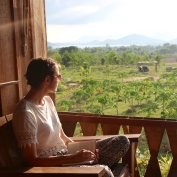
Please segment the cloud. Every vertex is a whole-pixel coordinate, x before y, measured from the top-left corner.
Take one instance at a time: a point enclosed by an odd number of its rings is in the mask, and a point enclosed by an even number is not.
[[[60,0],[55,0],[52,4],[52,0],[46,0],[46,6],[47,20],[47,24],[75,24],[88,23],[93,22],[93,20],[99,21],[107,15],[109,15],[109,6],[111,6],[115,7],[116,0],[111,0],[107,1],[103,0],[97,0],[93,1],[87,0],[66,0],[68,1]]]
[[[62,42],[75,40],[82,36],[86,35],[103,36],[110,36],[114,34],[114,37],[119,38],[134,33],[139,34],[146,35],[150,37],[162,39],[166,40],[170,40],[177,37],[176,30],[177,32],[176,17],[176,0],[54,0],[46,0],[47,33],[49,41]]]
[[[105,24],[108,22],[101,22],[99,23],[92,23],[81,25],[54,25],[48,24],[47,27],[47,37],[49,42],[67,42],[76,40],[82,36],[86,35],[101,36],[109,35],[110,31],[108,29],[106,34],[104,30],[100,30],[104,28],[106,31],[105,27],[109,28],[108,25]]]

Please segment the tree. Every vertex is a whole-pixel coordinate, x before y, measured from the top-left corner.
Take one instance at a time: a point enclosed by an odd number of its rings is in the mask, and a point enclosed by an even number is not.
[[[117,97],[116,96],[114,107],[115,107],[117,111],[117,116],[118,114],[119,105],[118,104],[121,97],[121,93],[123,85],[121,84],[123,83],[117,83],[113,85],[112,84],[110,88],[111,92],[115,93]]]
[[[123,82],[123,78],[128,74],[125,72],[118,72],[118,76],[120,77],[122,82]]]
[[[82,103],[83,101],[88,100],[86,99],[90,97],[90,96],[85,90],[81,89],[76,91],[73,93],[73,95],[71,99],[73,100],[78,104],[80,104],[80,109],[81,111]]]
[[[170,45],[170,43],[165,43],[164,42],[163,47],[169,47]]]
[[[79,59],[77,55],[77,52],[75,52],[72,50],[70,55],[71,59],[70,61],[70,65],[74,66],[78,66],[78,61]]]
[[[51,50],[53,48],[50,46],[48,46],[48,50]]]
[[[111,72],[111,70],[109,66],[106,66],[105,72],[108,76],[108,78]]]
[[[70,53],[71,53],[71,51],[77,52],[79,49],[77,47],[73,46],[68,46],[70,47],[64,47],[60,49],[59,48],[59,52],[62,56],[66,51]]]
[[[101,64],[104,65],[105,63],[105,58],[101,58]]]
[[[160,90],[156,98],[157,103],[158,101],[161,102],[162,102],[162,108],[161,117],[163,118],[167,117],[165,115],[165,108],[166,104],[169,100],[172,94],[173,93],[169,90]]]
[[[58,53],[56,53],[50,56],[50,57],[56,60],[57,62],[62,63],[62,58],[60,54]]]
[[[146,107],[142,108],[139,112],[140,113],[147,113],[147,116],[145,117],[149,117],[153,114],[151,113],[155,113],[159,108],[159,105],[157,103],[150,100],[148,100],[147,104],[146,102]]]
[[[99,81],[92,79],[85,79],[82,81],[83,87],[82,86],[83,90],[85,90],[89,95],[93,95],[99,92],[98,90],[100,89],[101,83]]]
[[[175,44],[174,44],[170,46],[171,53],[173,53],[173,54],[177,52],[177,45]]]
[[[86,61],[85,63],[84,61],[83,66],[80,66],[81,70],[81,75],[83,75],[87,77],[91,72],[91,68]]]
[[[102,95],[98,95],[97,98],[98,103],[102,104],[101,105],[102,110],[101,108],[102,115],[103,113],[104,115],[103,109],[104,111],[104,107],[105,105],[110,103],[111,102],[111,98],[110,98],[109,94],[100,94]]]
[[[73,108],[73,105],[76,103],[72,100],[64,100],[60,102],[58,106],[59,106],[59,111],[67,111],[71,108]]]
[[[116,64],[117,62],[117,52],[113,50],[111,51],[106,55],[107,63],[110,64]]]
[[[157,54],[154,58],[156,62],[157,61],[159,64],[162,58],[162,55]]]
[[[139,92],[131,88],[133,87],[129,86],[127,88],[126,86],[123,93],[123,97],[124,101],[129,103],[132,113],[134,109],[133,108],[134,104],[134,100],[138,99],[136,98],[139,97]]]
[[[68,51],[67,52],[66,50],[62,56],[62,64],[66,66],[66,67],[70,66],[70,64],[71,60],[72,60],[70,55]]]

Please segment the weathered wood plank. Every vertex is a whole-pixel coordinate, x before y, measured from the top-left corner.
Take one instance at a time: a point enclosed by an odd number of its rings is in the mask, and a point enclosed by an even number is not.
[[[90,123],[80,122],[81,128],[82,128],[82,132],[84,136],[92,136],[96,135],[97,130],[98,126],[98,123]]]
[[[173,158],[172,162],[168,176],[169,177],[171,177],[176,176],[177,172],[177,167],[176,169],[177,165],[177,146],[176,148],[177,144],[177,128],[167,128],[166,131],[167,129],[167,134],[169,139],[171,150]]]
[[[1,107],[0,116],[9,114],[13,112],[14,108],[17,103],[27,92],[29,88],[26,85],[26,80],[24,76],[27,66],[32,58],[41,56],[43,57],[47,57],[47,41],[46,32],[45,9],[45,5],[44,0],[39,1],[33,0],[28,1],[20,0],[12,0],[10,1],[0,1],[0,22],[1,26],[0,31],[0,83],[2,83],[16,80],[20,80],[19,84],[0,89],[0,96],[1,100],[0,107]],[[23,5],[26,1],[29,8],[24,10]],[[23,57],[23,46],[27,46],[26,51],[25,49],[26,53]],[[23,13],[27,11],[25,19],[23,19]],[[29,11],[33,13],[28,13]],[[31,14],[31,16],[28,15]]]
[[[96,140],[112,137],[117,135],[101,135],[99,136],[90,136],[76,137],[69,137],[72,139],[75,141],[81,140],[79,141],[88,140]],[[125,134],[130,141],[131,142],[138,142],[141,138],[141,134]]]
[[[102,167],[96,167],[98,168],[92,167],[81,167],[83,168],[77,167],[34,167],[30,168],[23,168],[17,169],[19,168],[14,168],[0,169],[0,176],[3,177],[32,177],[30,176],[37,177],[76,177],[97,177],[101,177],[104,175],[105,171],[106,170]]]
[[[149,161],[145,175],[145,177],[153,176],[160,177],[161,177],[161,174],[159,164],[157,159],[158,153],[160,146],[164,133],[165,128],[144,127],[144,128],[146,135],[149,148],[150,156],[151,154]]]
[[[20,55],[22,48],[18,47],[21,46],[22,42],[23,41],[19,40],[21,36],[21,31],[19,23],[13,23],[14,27],[14,44],[15,54],[16,66],[15,64],[16,68],[17,78],[19,81],[23,78],[21,78],[22,73],[21,72],[21,68]],[[13,13],[12,12],[13,16],[13,21],[15,22],[19,21],[17,22],[23,21],[21,20],[22,14],[19,13],[19,11],[22,13],[20,9],[21,6],[18,0],[18,4],[16,0],[15,0],[11,3],[13,3],[13,9],[12,7]],[[23,91],[22,82],[19,82],[17,87],[18,89],[18,100],[20,100],[21,99],[23,95]]]
[[[47,44],[46,27],[45,10],[45,4],[44,0],[37,1],[35,0],[30,0],[30,18],[31,28],[32,34],[31,32],[32,40],[32,45],[33,57],[39,57],[39,56],[43,57],[47,57]]]
[[[5,135],[4,137],[4,132],[3,132],[5,128],[4,127],[6,124],[6,118],[4,117],[0,117],[0,161],[1,167],[5,167],[9,166],[9,168],[12,164],[11,163],[10,157],[9,159],[8,149],[7,149],[5,144],[4,141]]]
[[[74,136],[74,134],[76,126],[77,123],[75,122],[60,122],[62,123],[62,127],[64,131],[67,136]]]
[[[0,10],[0,22],[1,26],[0,33],[1,33],[0,38],[0,47],[1,45],[0,51],[1,53],[0,58],[0,66],[1,64],[0,68],[3,77],[1,78],[0,82],[7,82],[15,80],[17,80],[16,75],[16,64],[14,59],[15,57],[14,42],[14,38],[13,31],[14,31],[12,11],[12,1],[1,1]],[[5,88],[1,88],[1,94],[2,110],[2,115],[5,115],[13,112],[14,106],[18,101],[18,93],[16,87],[17,86],[10,86]]]
[[[2,151],[5,151],[6,149],[6,155],[4,158],[0,158],[0,159],[4,159],[6,156],[6,158],[10,159],[8,163],[3,165],[3,166],[8,167],[8,166],[15,167],[21,167],[25,164],[23,156],[21,151],[18,147],[18,145],[15,137],[13,131],[12,125],[12,121],[9,121],[12,119],[12,115],[9,115],[8,118],[9,122],[3,122],[5,123],[0,126],[1,139],[3,146]]]
[[[129,125],[129,133],[132,134],[141,134],[142,128],[142,126],[133,126]]]
[[[119,133],[120,125],[105,124],[101,124],[102,132],[103,130],[103,135],[114,135]]]
[[[0,83],[0,88],[3,87],[11,85],[18,84],[19,83],[19,79],[18,81],[12,81],[8,82]]]

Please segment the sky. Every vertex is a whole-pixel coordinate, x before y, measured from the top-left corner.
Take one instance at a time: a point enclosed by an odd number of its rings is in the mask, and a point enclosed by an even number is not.
[[[49,42],[57,43],[68,42],[76,40],[83,36],[91,35],[92,36],[109,37],[107,38],[118,39],[124,37],[131,34],[138,34],[157,39],[168,41],[177,38],[177,0],[45,0],[46,14],[47,40]]]

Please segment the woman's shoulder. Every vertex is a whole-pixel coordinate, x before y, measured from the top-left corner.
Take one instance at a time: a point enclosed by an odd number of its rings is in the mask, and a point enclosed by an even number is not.
[[[47,95],[43,97],[47,100],[51,100],[52,102],[52,100],[50,96]]]
[[[46,96],[44,97],[45,99],[48,103],[53,104],[53,101],[50,96]]]
[[[55,111],[55,109],[56,109],[53,101],[50,96],[45,96],[45,100],[47,105],[51,110]]]
[[[31,112],[31,108],[32,104],[31,106],[30,104],[27,100],[26,101],[23,97],[17,104],[14,110],[13,115],[26,114],[30,112]]]
[[[15,108],[15,110],[25,110],[28,106],[28,104],[27,99],[26,101],[23,97],[17,104]]]

